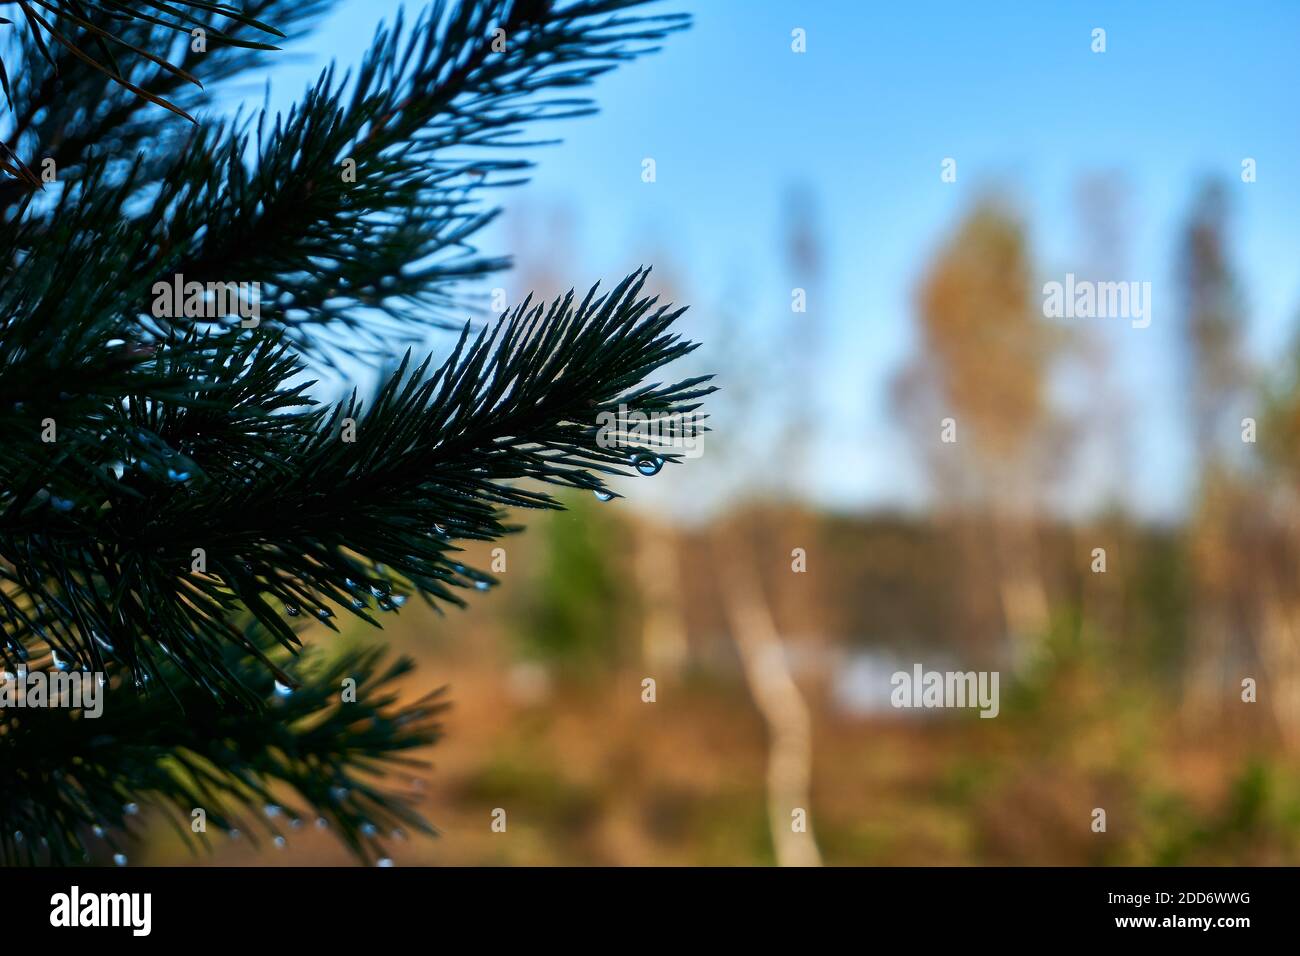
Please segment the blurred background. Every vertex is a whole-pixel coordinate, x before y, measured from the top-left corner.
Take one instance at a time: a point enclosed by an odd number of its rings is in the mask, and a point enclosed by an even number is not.
[[[1214,2],[1010,4],[685,0],[662,9],[693,9],[694,28],[597,85],[600,116],[551,126],[531,183],[499,194],[507,212],[482,236],[485,252],[514,254],[516,266],[480,289],[487,319],[496,288],[508,301],[616,280],[644,262],[662,295],[690,306],[682,331],[704,345],[675,372],[720,376],[699,458],[615,485],[626,499],[572,498],[564,514],[521,516],[529,530],[466,556],[503,585],[442,616],[411,603],[379,633],[360,623],[342,637],[312,634],[323,645],[384,640],[420,662],[410,696],[447,684],[454,705],[415,785],[440,838],[393,842],[396,864],[1292,864],[1300,862],[1300,265],[1300,128],[1294,120],[1300,6],[1278,0],[1242,9]],[[390,1],[346,2],[316,33],[277,56],[267,76],[273,106],[284,109],[329,60],[355,65]],[[1000,716],[982,721],[973,710],[894,710],[889,675],[924,668],[1001,672]],[[1151,283],[1149,327],[1121,318],[1044,318],[1043,285],[1077,279]],[[305,831],[282,849],[233,841],[200,863],[348,864],[328,835]],[[161,822],[140,861],[157,865],[192,859]],[[807,832],[790,831],[793,808],[806,810]],[[1094,807],[1107,810],[1107,832],[1092,832]],[[957,442],[941,441],[942,420],[954,420]]]

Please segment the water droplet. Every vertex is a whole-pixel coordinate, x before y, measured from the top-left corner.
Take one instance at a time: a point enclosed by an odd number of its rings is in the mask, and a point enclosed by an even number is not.
[[[600,489],[595,489],[594,494],[597,499],[602,502],[608,502],[614,497],[613,493]]]
[[[328,822],[326,818],[322,817],[316,817],[315,824],[318,829],[326,829],[328,826]]]
[[[275,836],[273,841],[277,848],[283,849],[287,844],[286,839],[282,836],[278,835]]]
[[[291,829],[297,830],[302,827],[302,820],[299,818],[294,818],[290,820],[290,824]]]
[[[295,605],[286,605],[286,612],[288,616],[295,617],[300,615],[300,609]]]
[[[127,815],[136,815],[139,811],[139,805],[133,802],[125,804],[124,811]]]
[[[362,598],[358,597],[353,599],[351,603],[354,609],[361,609],[367,607],[368,602]]]
[[[389,858],[382,858],[377,861],[377,866],[384,868],[389,868],[393,866],[393,861]]]
[[[292,688],[276,680],[274,684],[275,693],[279,696],[284,697],[290,696],[293,692]]]
[[[326,608],[319,608],[316,613],[319,619],[324,620],[331,618],[333,615],[332,611]]]
[[[115,652],[115,648],[109,641],[99,634],[95,634],[94,639],[102,648],[111,653]]]
[[[23,842],[24,838],[23,831],[17,829],[14,833],[14,838],[15,842],[19,843]]]
[[[475,581],[475,588],[481,591],[487,591],[491,586],[490,582],[482,580]]]
[[[367,836],[374,836],[378,831],[376,826],[372,823],[367,821],[361,825],[360,829],[363,834]]]
[[[277,817],[281,812],[281,807],[273,804],[268,804],[264,807],[264,811],[267,817],[272,818]]]
[[[435,523],[433,526],[433,533],[439,536],[446,537],[447,533],[446,529],[442,524]]]
[[[376,597],[387,597],[387,590],[384,588],[376,586],[372,586],[370,589],[372,595]]]
[[[228,831],[228,837],[233,840],[237,840],[241,838],[242,835],[240,830],[236,828],[232,828],[232,829]]]
[[[180,483],[188,481],[191,477],[190,472],[173,468],[169,468],[167,474],[169,480]]]
[[[336,801],[342,801],[348,796],[350,792],[349,788],[342,786],[336,786],[331,788],[331,794]]]
[[[390,599],[393,605],[397,607],[400,607],[406,603],[407,597],[403,595],[393,595]]]
[[[348,590],[355,590],[359,587],[358,582],[350,578],[345,578],[345,584]]]
[[[127,866],[128,859],[126,855],[122,853],[116,853],[113,857],[114,863],[118,866]]]
[[[662,468],[664,464],[664,459],[660,456],[648,454],[634,456],[633,462],[638,472],[644,476],[652,476],[658,473]]]
[[[92,831],[96,837],[103,838],[105,834],[105,830],[101,825],[95,825],[92,827]]]
[[[51,496],[50,501],[51,506],[57,511],[62,512],[68,512],[75,506],[72,500],[55,496]]]

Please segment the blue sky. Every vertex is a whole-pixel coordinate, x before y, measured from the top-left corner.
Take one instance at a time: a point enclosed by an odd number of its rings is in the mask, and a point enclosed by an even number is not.
[[[1177,235],[1198,184],[1209,174],[1225,178],[1234,208],[1234,260],[1248,297],[1250,354],[1266,363],[1290,342],[1299,308],[1300,137],[1292,94],[1300,83],[1300,3],[1263,2],[1244,7],[1221,3],[882,3],[851,0],[685,0],[656,7],[695,13],[694,29],[670,40],[664,51],[604,78],[594,90],[601,115],[548,128],[565,143],[531,152],[540,164],[530,185],[500,195],[507,209],[564,209],[573,219],[573,285],[616,278],[654,254],[665,258],[696,312],[692,333],[707,340],[712,315],[731,309],[760,337],[782,335],[794,282],[780,247],[783,201],[795,185],[808,190],[816,206],[826,267],[808,307],[825,325],[810,492],[831,504],[864,507],[917,502],[917,474],[907,465],[910,443],[889,411],[887,384],[915,347],[912,296],[932,254],[984,190],[997,187],[1025,215],[1042,281],[1083,269],[1076,195],[1081,177],[1106,173],[1124,186],[1128,227],[1121,278],[1154,283],[1152,328],[1097,330],[1110,343],[1129,410],[1132,456],[1121,482],[1129,501],[1148,515],[1175,514],[1189,491],[1177,353],[1174,276]],[[390,0],[343,1],[334,15],[271,71],[275,104],[287,104],[328,60],[356,64],[377,22],[398,9]],[[483,237],[485,252],[511,252],[509,219]],[[941,183],[939,166],[946,156],[958,160],[958,182]],[[1242,158],[1257,160],[1258,182],[1240,183]],[[791,29],[807,31],[807,53],[791,52]],[[657,182],[640,181],[644,157],[656,160]],[[1107,52],[1089,49],[1095,27],[1106,29]]]

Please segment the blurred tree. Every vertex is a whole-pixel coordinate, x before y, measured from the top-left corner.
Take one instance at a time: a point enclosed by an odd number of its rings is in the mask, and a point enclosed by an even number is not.
[[[1189,357],[1194,447],[1201,464],[1200,473],[1210,482],[1228,461],[1240,460],[1240,412],[1251,373],[1242,351],[1245,326],[1243,297],[1230,262],[1228,228],[1228,195],[1222,182],[1212,181],[1203,186],[1196,197],[1184,231],[1180,255],[1182,311]]]
[[[1279,653],[1290,639],[1280,623],[1290,615],[1279,605],[1269,569],[1253,568],[1246,556],[1264,551],[1266,534],[1250,501],[1254,495],[1245,482],[1240,424],[1250,373],[1242,352],[1246,313],[1229,254],[1228,192],[1220,181],[1209,181],[1198,190],[1185,225],[1179,251],[1180,310],[1188,381],[1190,426],[1199,483],[1188,529],[1194,603],[1185,712],[1197,723],[1214,723],[1240,692],[1233,677],[1250,660],[1252,631],[1257,655],[1284,665]],[[1289,679],[1280,671],[1275,677],[1283,683]]]
[[[1086,487],[1075,489],[1086,493],[1087,503],[1114,509],[1127,507],[1131,478],[1131,434],[1128,426],[1134,410],[1117,377],[1114,358],[1132,329],[1122,323],[1090,323],[1068,329],[1069,352],[1063,355],[1078,377],[1076,393],[1081,400],[1071,410],[1071,420],[1078,425],[1071,443],[1081,449],[1075,460],[1081,465],[1070,478]],[[1080,177],[1075,193],[1081,266],[1074,270],[1079,278],[1111,282],[1128,274],[1127,244],[1132,229],[1128,187],[1116,173],[1096,173]]]
[[[957,514],[974,507],[988,510],[992,541],[983,545],[995,564],[1003,612],[1015,660],[1022,661],[1048,625],[1048,601],[1038,567],[1034,521],[1041,500],[1041,470],[1054,453],[1053,417],[1048,404],[1047,376],[1056,341],[1034,293],[1033,269],[1023,227],[1002,204],[990,199],[977,205],[942,249],[921,282],[917,298],[920,338],[917,357],[896,379],[895,397],[912,439],[930,465],[937,510]],[[941,418],[955,420],[955,442],[941,441]]]
[[[1115,359],[1132,341],[1133,330],[1125,323],[1089,322],[1065,329],[1066,343],[1058,375],[1070,397],[1069,415],[1073,455],[1060,457],[1075,465],[1063,482],[1069,496],[1065,504],[1082,519],[1093,508],[1092,520],[1075,521],[1071,567],[1080,568],[1081,607],[1097,632],[1117,644],[1129,634],[1134,622],[1125,616],[1125,586],[1136,574],[1098,574],[1090,572],[1093,549],[1103,546],[1109,554],[1122,554],[1125,570],[1138,568],[1132,549],[1137,545],[1129,512],[1134,487],[1131,460],[1133,407],[1118,375]],[[1105,283],[1128,276],[1127,247],[1132,228],[1128,186],[1118,172],[1096,172],[1079,177],[1074,194],[1078,248],[1075,271],[1077,278]],[[1175,629],[1174,641],[1182,639],[1182,632]]]

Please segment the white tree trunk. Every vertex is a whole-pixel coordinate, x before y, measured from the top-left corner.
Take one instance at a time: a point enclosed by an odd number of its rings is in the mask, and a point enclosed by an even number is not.
[[[744,547],[718,549],[717,559],[722,579],[723,598],[731,632],[740,656],[751,695],[767,727],[769,739],[767,790],[769,823],[778,866],[821,866],[821,857],[813,832],[809,802],[812,764],[812,728],[808,708],[790,672],[783,644],[758,580]],[[804,832],[794,831],[795,811],[803,810]]]

